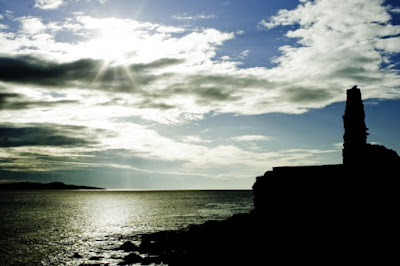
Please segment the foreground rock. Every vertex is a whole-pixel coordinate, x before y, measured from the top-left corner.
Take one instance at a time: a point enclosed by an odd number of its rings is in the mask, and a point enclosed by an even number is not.
[[[129,241],[125,242],[125,243],[121,245],[119,249],[122,250],[127,251],[125,252],[139,251],[139,247],[135,245],[135,244],[130,241]]]
[[[290,228],[269,228],[267,223],[257,217],[255,213],[234,215],[229,219],[222,221],[210,221],[200,225],[194,225],[184,230],[166,231],[141,236],[142,242],[138,251],[127,256],[121,264],[130,264],[139,262],[143,265],[155,264],[182,265],[260,265],[260,262],[264,265],[335,265],[339,262],[343,264],[345,257],[337,254],[336,250],[332,250],[332,238],[322,242],[315,240],[315,233],[322,239],[326,236],[324,232],[303,232],[299,234],[292,235]]]
[[[132,253],[130,254],[125,257],[123,262],[119,263],[119,265],[126,265],[139,263],[143,262],[143,258],[140,256],[134,253]]]

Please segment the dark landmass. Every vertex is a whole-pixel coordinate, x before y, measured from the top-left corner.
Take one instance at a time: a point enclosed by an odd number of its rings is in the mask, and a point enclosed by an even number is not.
[[[32,182],[19,182],[15,183],[8,183],[0,184],[0,190],[72,190],[87,189],[94,190],[92,189],[101,190],[105,188],[85,186],[70,185],[59,182],[46,183],[46,184],[42,183]]]
[[[328,217],[324,216],[318,219],[318,212],[309,217],[299,216],[294,216],[289,219],[288,215],[281,217],[265,216],[253,211],[252,213],[235,215],[225,221],[209,221],[201,225],[193,225],[185,229],[172,231],[165,231],[140,236],[141,244],[137,245],[129,241],[125,242],[119,249],[130,253],[118,265],[255,265],[269,265],[274,266],[285,265],[312,266],[325,265],[329,266],[346,265],[393,265],[394,260],[398,262],[398,250],[394,241],[399,237],[397,219],[387,223],[389,217],[382,217],[370,220],[364,220],[365,215],[355,220],[344,215],[335,216],[341,212],[334,212]],[[369,216],[375,215],[371,212]]]
[[[281,227],[270,227],[269,223],[261,219],[254,213],[248,214],[237,214],[224,221],[209,221],[201,225],[194,225],[182,230],[160,232],[141,236],[141,242],[138,246],[129,241],[123,244],[120,249],[131,253],[125,257],[119,265],[129,265],[137,263],[141,265],[241,265],[345,265],[345,258],[336,253],[336,250],[332,250],[330,245],[325,245],[329,241],[322,242],[318,241],[327,235],[319,235],[318,239],[308,231],[299,231],[293,236],[294,229]]]
[[[260,219],[255,213],[235,215],[224,221],[210,221],[200,225],[195,225],[183,230],[161,232],[142,236],[141,244],[137,246],[131,242],[126,242],[119,248],[131,253],[124,258],[120,265],[129,265],[137,263],[141,265],[266,265],[306,265],[310,266],[325,265],[391,265],[392,261],[397,261],[397,251],[392,242],[374,242],[376,232],[366,231],[360,234],[361,228],[352,233],[352,224],[348,225],[347,230],[341,231],[344,227],[326,223],[320,224],[315,222],[307,226],[303,223],[297,224],[293,220],[294,226],[290,225],[289,221],[282,225]]]
[[[379,145],[367,144],[366,139],[368,135],[364,120],[364,112],[360,90],[354,87],[347,91],[346,111],[343,117],[345,127],[343,157],[343,164],[293,167],[276,167],[257,178],[253,186],[254,202],[254,209],[251,213],[235,215],[225,221],[210,221],[200,225],[194,225],[182,230],[160,232],[141,236],[138,246],[128,240],[119,248],[129,253],[120,264],[161,265],[289,265],[394,265],[399,263],[397,242],[400,237],[398,211],[399,194],[400,158],[396,152]]]
[[[260,236],[255,237],[255,220],[252,214],[237,214],[226,220],[220,221],[209,221],[200,225],[193,225],[181,230],[164,231],[140,236],[140,245],[136,245],[129,241],[125,242],[119,249],[131,253],[125,257],[119,265],[129,265],[137,263],[141,265],[158,265],[162,264],[167,265],[259,265],[260,261],[254,255],[260,247],[264,247],[266,241]],[[255,243],[254,240],[260,240]]]

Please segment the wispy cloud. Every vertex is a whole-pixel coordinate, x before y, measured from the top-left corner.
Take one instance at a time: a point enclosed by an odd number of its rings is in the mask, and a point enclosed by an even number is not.
[[[192,15],[192,16],[185,13],[186,14],[180,15],[174,15],[173,18],[179,20],[197,20],[210,19],[215,18],[215,15],[211,14],[206,15],[204,14]]]
[[[394,9],[390,9],[390,12],[396,13],[400,13],[400,8],[392,8]]]
[[[35,2],[35,3],[34,7],[46,10],[49,10],[56,9],[64,5],[68,4],[68,2],[64,0],[34,0]],[[107,4],[110,1],[108,0],[93,0],[96,1],[103,5]],[[75,0],[75,2],[77,1],[81,1],[79,0]],[[87,0],[85,1],[89,1],[91,0]]]
[[[61,6],[64,2],[64,0],[35,0],[35,5],[33,5],[37,8],[44,9],[55,9]]]
[[[246,135],[242,136],[232,137],[231,140],[236,141],[243,141],[247,142],[252,141],[266,141],[270,140],[270,138],[266,136],[260,135]]]
[[[211,140],[201,139],[200,137],[194,136],[187,136],[183,138],[182,141],[188,143],[200,143],[198,144],[205,143],[209,143],[213,142]]]

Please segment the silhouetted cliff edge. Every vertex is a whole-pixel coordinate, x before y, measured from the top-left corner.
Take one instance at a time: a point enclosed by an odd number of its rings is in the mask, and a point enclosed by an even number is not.
[[[0,190],[57,190],[74,189],[72,190],[81,189],[98,189],[100,190],[105,188],[94,187],[88,186],[83,186],[71,185],[65,184],[61,182],[54,182],[45,184],[41,183],[33,182],[20,182],[16,183],[8,183],[0,184]]]

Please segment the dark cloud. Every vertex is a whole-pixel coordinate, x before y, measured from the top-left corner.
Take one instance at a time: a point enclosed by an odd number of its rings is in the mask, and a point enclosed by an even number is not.
[[[186,82],[176,83],[169,86],[169,88],[156,94],[147,95],[154,98],[166,98],[166,97],[178,94],[187,95],[195,95],[199,103],[205,104],[211,102],[235,101],[240,99],[240,96],[235,96],[234,93],[247,88],[267,88],[271,87],[271,83],[266,80],[251,76],[244,77],[227,75],[194,75],[187,77]]]
[[[143,71],[161,68],[183,63],[184,61],[183,59],[165,58],[163,58],[149,63],[147,64],[134,64],[130,66],[130,69],[133,71],[138,71],[142,72]]]
[[[300,87],[292,87],[284,94],[290,102],[306,104],[304,103],[310,103],[321,102],[329,100],[332,96],[332,92],[328,90],[324,89],[312,89]]]
[[[153,100],[144,100],[139,106],[139,108],[143,108],[147,109],[147,108],[151,109],[155,109],[166,110],[175,108],[177,106],[166,104],[166,103],[151,101]]]
[[[216,100],[220,101],[224,101],[229,99],[232,98],[230,94],[229,93],[225,93],[218,88],[208,87],[210,88],[206,88],[199,90],[198,95],[202,96],[203,98]]]
[[[117,66],[105,65],[103,61],[90,59],[81,59],[73,62],[65,63],[59,63],[31,56],[17,56],[13,57],[0,57],[0,81],[22,84],[31,84],[52,87],[67,87],[75,85],[78,83],[86,83],[86,88],[92,88],[106,90],[129,91],[136,89],[141,85],[148,84],[163,76],[157,76],[147,73],[148,71],[182,63],[182,59],[164,58],[145,64],[133,64],[129,66]]]
[[[33,146],[48,146],[71,147],[85,146],[97,143],[88,137],[86,138],[81,136],[85,136],[86,128],[78,126],[57,125],[47,124],[33,124],[16,126],[11,124],[2,124],[0,127],[0,147],[10,147]]]
[[[20,56],[16,57],[0,57],[0,80],[7,82],[10,82],[24,84],[31,84],[60,87],[66,86],[69,81],[79,80],[82,81],[86,80],[89,81],[93,79],[101,65],[100,61],[88,59],[82,59],[74,62],[62,64],[29,56]]]
[[[353,83],[364,84],[376,84],[382,82],[382,76],[372,72],[361,66],[360,67],[354,66],[346,66],[339,69],[338,69],[334,71],[329,75],[332,79],[338,77],[344,78],[353,81]]]
[[[30,108],[41,107],[45,107],[43,108],[64,104],[68,104],[77,103],[77,101],[70,100],[48,101],[29,101],[27,98],[20,94],[12,93],[0,93],[0,110],[18,110]]]
[[[7,108],[7,104],[8,105],[10,104],[10,100],[17,98],[21,97],[20,96],[19,94],[11,93],[0,93],[0,110],[5,109],[15,109],[13,108]]]
[[[244,76],[224,75],[197,75],[190,78],[192,84],[199,86],[202,84],[207,84],[207,83],[224,85],[224,87],[239,88],[265,87],[271,84],[268,80],[259,78],[259,77],[248,75]]]

